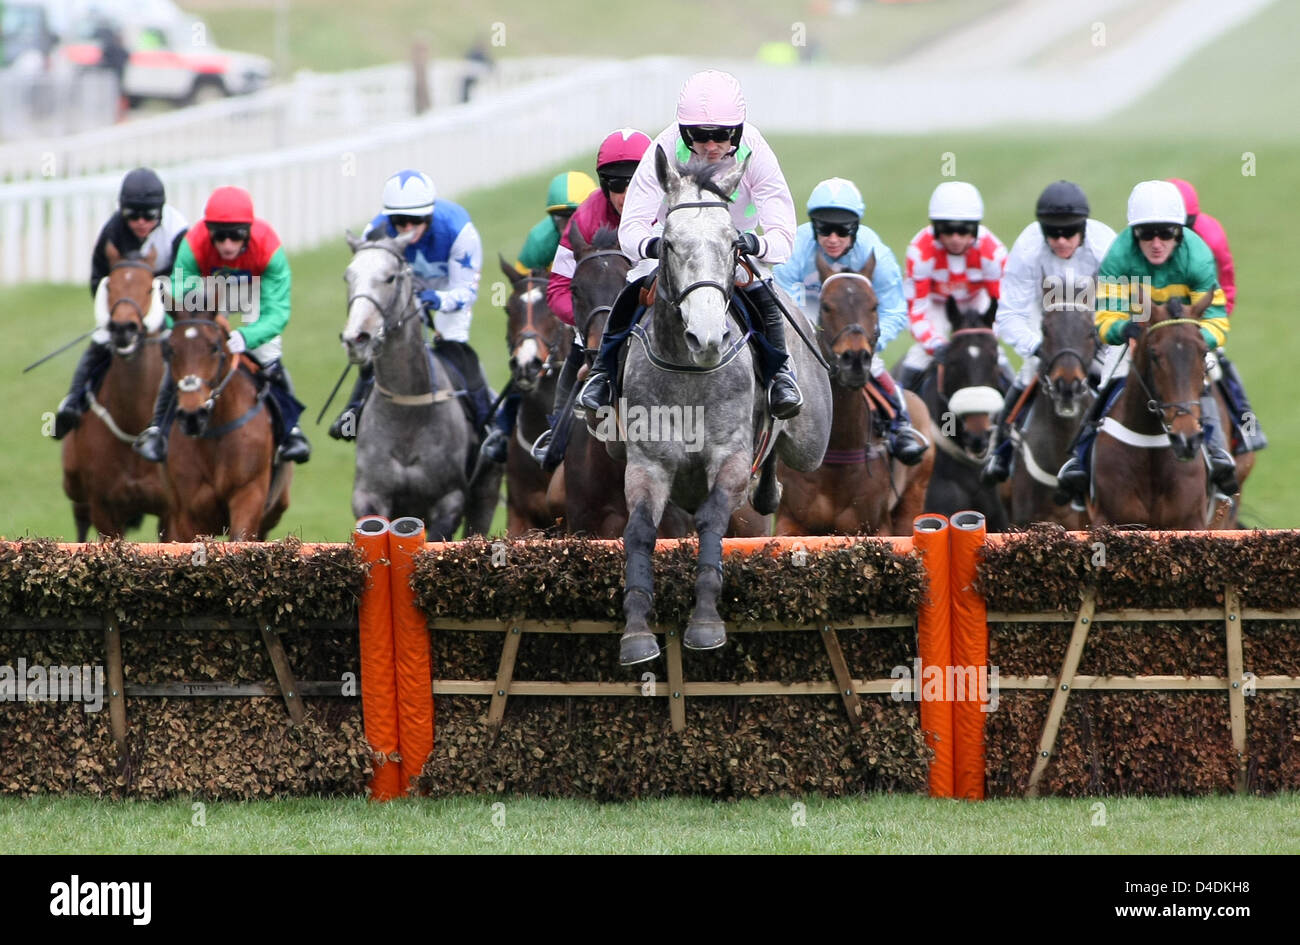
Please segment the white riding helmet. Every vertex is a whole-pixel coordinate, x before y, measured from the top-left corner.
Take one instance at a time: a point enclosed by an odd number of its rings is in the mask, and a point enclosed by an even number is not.
[[[436,197],[436,189],[431,179],[426,175],[418,171],[408,169],[400,171],[389,178],[384,185],[383,194],[383,212],[387,215],[397,215],[417,217],[432,215]]]
[[[981,222],[984,213],[984,207],[981,195],[976,187],[970,183],[958,181],[946,181],[935,188],[929,201],[929,220]]]
[[[1186,221],[1186,210],[1182,196],[1175,184],[1166,180],[1150,180],[1141,182],[1134,187],[1129,197],[1127,207],[1127,222],[1129,226],[1151,223],[1160,223],[1184,225]]]

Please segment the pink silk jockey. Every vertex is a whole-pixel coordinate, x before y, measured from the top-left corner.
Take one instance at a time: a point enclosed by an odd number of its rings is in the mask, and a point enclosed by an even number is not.
[[[1234,264],[1225,231],[1219,221],[1211,215],[1200,212],[1198,196],[1194,188],[1188,181],[1180,179],[1169,179],[1180,191],[1189,217],[1196,217],[1191,229],[1208,244],[1215,258],[1219,282],[1226,298],[1226,312],[1231,314],[1235,306],[1236,293]]]

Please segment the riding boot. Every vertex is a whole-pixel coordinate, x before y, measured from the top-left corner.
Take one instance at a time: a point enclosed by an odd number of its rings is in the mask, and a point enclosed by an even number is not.
[[[296,424],[297,416],[285,416],[289,403],[299,408],[290,374],[281,361],[277,361],[264,367],[269,381],[280,389],[284,396],[278,400],[282,423],[285,428],[284,438],[277,451],[278,461],[303,464],[309,461],[311,453],[311,446],[300,427]]]
[[[483,429],[491,418],[491,413],[494,397],[488,384],[477,354],[469,343],[440,339],[435,344],[435,352],[450,362],[460,371],[465,385],[466,395],[473,410],[472,420],[476,434],[482,436]]]
[[[522,396],[517,393],[511,393],[503,401],[492,418],[492,427],[484,439],[479,453],[488,461],[496,463],[505,463],[508,457],[509,438],[515,427],[517,415]]]
[[[1234,364],[1220,351],[1218,357],[1223,376],[1219,383],[1220,389],[1224,396],[1235,426],[1239,433],[1240,439],[1236,452],[1240,453],[1253,452],[1264,449],[1268,445],[1268,441],[1260,427],[1258,418],[1252,408],[1240,377]]]
[[[78,426],[80,418],[87,407],[86,392],[95,388],[106,372],[111,362],[112,353],[109,345],[92,341],[83,354],[76,367],[73,379],[66,395],[56,410],[53,439],[61,439],[69,432]]]
[[[785,341],[784,314],[771,286],[763,281],[743,291],[751,307],[758,315],[760,329],[770,350],[762,352],[758,359],[763,380],[768,392],[769,408],[776,419],[790,420],[799,413],[803,403],[803,396],[795,378]]]
[[[1093,403],[1069,448],[1070,456],[1057,473],[1058,485],[1053,497],[1054,504],[1060,505],[1069,504],[1077,510],[1083,510],[1090,484],[1090,477],[1087,465],[1087,459],[1101,422],[1117,388],[1124,378],[1112,378]]]
[[[1202,425],[1204,432],[1204,447],[1210,466],[1210,473],[1213,484],[1223,495],[1230,497],[1241,491],[1235,475],[1236,470],[1233,458],[1226,448],[1226,442],[1223,429],[1219,419],[1216,401],[1211,394],[1201,396]]]
[[[548,427],[532,445],[531,455],[548,473],[558,467],[563,458],[564,449],[567,445],[568,435],[556,437],[556,432],[567,425],[567,419],[562,413],[569,402],[578,373],[585,358],[585,348],[575,340],[571,346],[558,378],[552,412],[548,417]]]
[[[896,382],[904,389],[920,395],[921,381],[925,373],[924,369],[920,369],[907,365],[902,365],[899,369],[900,375]]]
[[[176,390],[171,377],[170,366],[164,361],[164,372],[156,399],[153,417],[150,424],[137,438],[132,446],[134,452],[151,462],[160,463],[165,461],[170,427],[173,419],[176,397]]]
[[[331,438],[347,441],[355,440],[362,408],[373,385],[374,376],[372,364],[364,363],[359,368],[359,374],[345,407],[330,427],[328,433]]]
[[[613,393],[613,377],[617,369],[619,351],[636,321],[640,300],[640,291],[651,276],[647,276],[627,284],[620,292],[607,319],[596,358],[586,382],[581,391],[574,409],[575,414],[584,419],[612,403]]]
[[[889,374],[883,372],[879,375],[873,375],[871,379],[877,390],[882,394],[893,409],[894,415],[889,419],[887,427],[887,444],[889,453],[905,465],[912,466],[921,462],[930,444],[929,440],[912,426],[905,399]]]
[[[1014,447],[1011,437],[1011,429],[1010,414],[1027,387],[1015,381],[1008,391],[998,420],[996,432],[997,444],[993,453],[981,471],[981,484],[988,485],[1006,481],[1011,476],[1014,453]]]

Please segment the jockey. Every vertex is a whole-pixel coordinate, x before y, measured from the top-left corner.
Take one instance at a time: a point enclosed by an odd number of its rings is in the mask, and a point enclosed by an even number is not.
[[[833,178],[821,182],[814,188],[807,202],[808,222],[799,226],[790,260],[773,267],[773,278],[802,307],[814,325],[819,324],[821,284],[816,258],[835,271],[859,272],[873,255],[875,259],[871,282],[878,300],[879,335],[871,365],[872,380],[893,408],[894,415],[889,421],[887,436],[889,452],[906,465],[920,463],[929,444],[911,425],[905,402],[879,354],[907,325],[907,310],[903,294],[903,279],[894,255],[873,230],[860,222],[866,206],[858,189],[849,179]]]
[[[587,174],[580,171],[566,171],[553,178],[548,187],[546,212],[548,216],[540,221],[529,231],[515,267],[525,275],[534,270],[548,270],[551,266],[559,245],[561,236],[579,205],[598,187]]]
[[[171,205],[166,204],[164,186],[153,170],[141,166],[127,173],[121,184],[118,210],[105,222],[96,241],[92,256],[91,295],[98,300],[99,287],[110,271],[106,249],[111,243],[122,257],[134,252],[144,255],[155,252],[153,266],[155,276],[170,274],[176,249],[188,226],[186,219]],[[67,394],[58,407],[55,419],[54,438],[60,439],[77,426],[86,408],[86,390],[97,390],[112,360],[107,329],[98,327],[77,366]]]
[[[1007,393],[997,428],[997,448],[986,464],[982,478],[986,485],[1007,480],[1012,472],[1013,448],[1010,432],[1011,412],[1039,373],[1043,313],[1052,304],[1069,304],[1080,298],[1094,298],[1096,274],[1116,235],[1112,228],[1090,217],[1090,204],[1079,185],[1063,180],[1049,184],[1037,199],[1036,220],[1021,232],[1009,253],[1000,286],[1001,296],[994,327],[998,339],[1014,348],[1024,361],[1016,379]],[[1088,376],[1101,377],[1104,350],[1099,350]]]
[[[296,423],[303,407],[295,398],[291,379],[281,360],[282,334],[290,318],[291,270],[278,236],[267,222],[255,216],[251,196],[242,188],[225,186],[215,189],[206,203],[203,220],[190,229],[178,249],[171,280],[172,312],[184,312],[186,295],[200,290],[205,311],[210,303],[210,294],[201,287],[212,276],[254,280],[255,300],[251,311],[241,313],[242,325],[230,332],[226,348],[233,356],[245,352],[261,366],[281,421],[278,460],[305,463],[310,458],[311,446]],[[161,384],[151,425],[139,435],[133,447],[139,455],[155,463],[164,461],[175,400],[175,386],[167,369]]]
[[[1130,319],[1128,284],[1149,279],[1151,303],[1165,304],[1174,297],[1193,304],[1209,291],[1213,300],[1202,316],[1200,332],[1212,352],[1223,343],[1229,328],[1224,292],[1218,285],[1213,253],[1200,237],[1185,227],[1186,212],[1181,195],[1171,182],[1151,180],[1138,183],[1129,196],[1127,211],[1128,227],[1117,236],[1098,271],[1095,320],[1100,337],[1105,344],[1126,346],[1141,334],[1141,327]],[[1098,398],[1080,430],[1072,454],[1058,473],[1058,505],[1068,501],[1079,507],[1084,503],[1089,487],[1087,456],[1096,435],[1096,427],[1120,389],[1124,379],[1114,378]],[[1224,496],[1231,496],[1239,491],[1232,457],[1227,451],[1213,396],[1204,393],[1200,399],[1212,483]]]
[[[1226,297],[1226,310],[1230,317],[1235,309],[1236,290],[1234,264],[1226,235],[1220,222],[1213,216],[1200,212],[1198,195],[1191,183],[1180,179],[1170,179],[1182,195],[1187,213],[1187,226],[1205,241],[1214,255],[1220,285]],[[1228,360],[1221,346],[1215,352],[1222,375],[1218,382],[1239,434],[1238,453],[1255,451],[1265,448],[1268,444],[1250,404],[1240,377],[1233,363]]]
[[[980,224],[985,210],[978,188],[968,182],[948,181],[937,185],[929,201],[930,224],[916,234],[907,247],[904,291],[909,304],[909,326],[916,342],[903,358],[900,382],[904,388],[915,388],[939,349],[946,345],[950,328],[946,312],[946,300],[953,297],[962,312],[983,311],[1000,295],[1000,281],[1006,257],[1005,244]]]
[[[729,156],[739,162],[749,161],[729,207],[738,234],[735,244],[739,251],[775,265],[788,259],[796,232],[793,200],[777,160],[768,143],[754,126],[746,123],[746,107],[740,84],[731,74],[709,70],[692,75],[681,88],[677,108],[677,122],[662,130],[639,164],[628,190],[618,236],[625,254],[638,261],[607,320],[600,352],[575,407],[591,415],[611,402],[618,352],[638,315],[639,292],[657,265],[661,228],[654,221],[664,219],[664,193],[655,173],[655,149],[661,146],[668,157],[684,164],[695,156],[713,164]],[[770,280],[756,280],[742,291],[755,315],[755,335],[762,338],[755,360],[768,391],[769,409],[777,419],[789,419],[798,413],[804,400],[791,370],[785,344],[783,315]],[[762,226],[762,237],[753,232],[754,226]]]
[[[639,162],[651,143],[648,136],[634,129],[624,128],[610,133],[599,146],[595,167],[600,185],[585,198],[572,217],[583,239],[589,243],[601,227],[618,228],[628,187]],[[577,268],[569,235],[570,226],[564,226],[552,264],[547,290],[548,307],[565,324],[574,325],[571,280]],[[558,379],[551,424],[553,429],[555,415],[568,400],[584,357],[583,339],[575,333],[575,342],[571,347]],[[552,441],[552,428],[547,428],[532,446],[533,457],[548,471],[556,468],[563,457],[559,449],[547,449]],[[504,462],[508,436],[512,428],[519,398],[511,397],[506,400],[497,418],[497,427],[500,433],[498,454]],[[495,429],[488,442],[497,441],[498,433]],[[513,403],[514,411],[504,418]]]
[[[413,270],[416,294],[435,332],[433,349],[459,373],[452,386],[463,384],[474,410],[476,431],[487,421],[492,398],[477,355],[469,344],[473,305],[476,300],[481,271],[482,253],[480,237],[465,208],[444,198],[438,199],[433,181],[422,172],[404,169],[388,178],[383,189],[383,207],[364,231],[363,239],[393,238],[414,228],[418,234],[405,248],[404,257]],[[335,439],[355,440],[361,410],[373,383],[373,367],[363,364],[346,406],[331,426],[328,434]]]

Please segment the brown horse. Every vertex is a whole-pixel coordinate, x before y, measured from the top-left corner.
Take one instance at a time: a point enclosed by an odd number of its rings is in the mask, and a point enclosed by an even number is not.
[[[1197,321],[1209,305],[1213,294],[1208,292],[1184,314],[1181,300],[1171,300],[1167,306],[1150,304],[1151,316],[1133,351],[1132,362],[1124,388],[1099,431],[1092,451],[1093,485],[1088,507],[1093,524],[1143,524],[1154,528],[1179,530],[1233,527],[1235,516],[1229,503],[1210,503],[1207,467],[1202,448],[1204,436],[1200,400],[1205,382],[1206,346]],[[1243,483],[1253,465],[1253,452],[1237,457],[1237,482]],[[1220,418],[1228,418],[1226,407],[1216,389]]]
[[[145,513],[159,516],[161,530],[166,531],[166,490],[161,467],[136,455],[130,445],[151,420],[153,403],[164,369],[159,343],[165,315],[153,274],[156,253],[121,255],[110,242],[105,248],[111,270],[96,299],[97,318],[108,332],[113,358],[98,392],[87,393],[90,409],[62,442],[63,491],[72,500],[78,541],[85,541],[92,524],[102,539],[121,538],[128,528],[138,527]]]
[[[514,537],[536,529],[548,529],[556,526],[556,517],[547,499],[553,474],[544,470],[531,455],[531,445],[548,427],[548,415],[552,407],[558,373],[572,342],[570,331],[551,311],[546,301],[547,273],[537,269],[524,276],[500,257],[500,267],[514,288],[506,303],[508,349],[512,388],[522,396],[513,436],[509,444],[506,468],[507,494],[507,534]]]
[[[250,359],[228,353],[229,328],[222,318],[192,317],[176,321],[164,350],[177,390],[177,418],[170,437],[166,469],[171,515],[168,539],[188,542],[200,535],[216,535],[226,532],[233,541],[262,541],[288,508],[292,463],[271,466],[275,447],[270,410],[266,404],[269,381],[259,385]]]
[[[1052,498],[1058,487],[1055,473],[1068,457],[1081,423],[1096,395],[1087,384],[1087,373],[1099,347],[1092,308],[1069,306],[1043,313],[1039,376],[1023,409],[1031,411],[1022,430],[1011,434],[1016,446],[1015,468],[1010,485],[1010,524],[1021,526],[1040,521],[1056,522],[1071,531],[1086,527],[1086,516],[1067,505],[1057,505]]]
[[[818,255],[817,266],[823,284],[819,319],[821,352],[831,364],[833,417],[829,445],[821,467],[807,474],[779,465],[783,492],[777,519],[778,535],[855,534],[866,532],[889,535],[911,535],[913,519],[924,510],[924,499],[935,461],[933,442],[920,463],[912,467],[892,462],[883,442],[875,433],[877,405],[867,387],[878,336],[878,301],[870,280],[877,262],[872,254],[861,271],[833,273]],[[923,402],[911,392],[904,392],[914,425],[926,431],[931,420]]]

